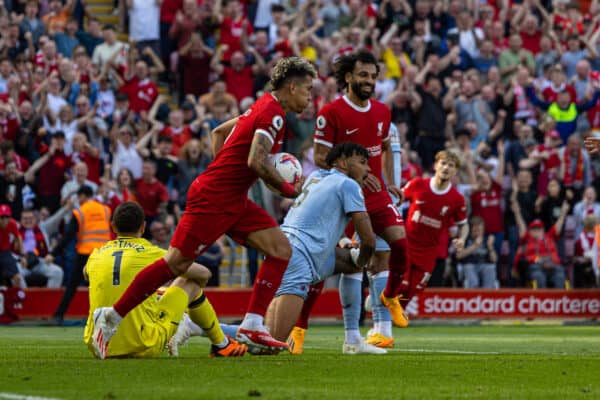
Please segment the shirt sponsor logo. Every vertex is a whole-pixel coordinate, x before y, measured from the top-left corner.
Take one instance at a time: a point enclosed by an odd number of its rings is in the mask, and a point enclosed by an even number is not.
[[[440,229],[442,225],[442,221],[421,214],[419,210],[418,210],[416,211],[415,211],[411,219],[413,222],[420,223],[427,226],[431,227],[435,229]]]

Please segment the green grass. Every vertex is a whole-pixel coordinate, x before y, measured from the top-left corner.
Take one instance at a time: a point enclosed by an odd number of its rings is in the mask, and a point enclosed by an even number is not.
[[[343,327],[313,327],[307,336],[305,354],[298,356],[284,354],[274,357],[245,357],[241,359],[212,359],[208,357],[208,340],[194,337],[189,345],[182,348],[178,359],[161,358],[145,360],[133,359],[100,361],[93,359],[81,341],[82,328],[0,327],[0,400],[3,393],[67,399],[239,399],[253,397],[268,399],[445,399],[467,398],[486,399],[600,399],[600,327],[552,326],[532,326],[428,327],[423,326],[395,331],[396,347],[386,356],[342,356],[341,351],[343,336]]]

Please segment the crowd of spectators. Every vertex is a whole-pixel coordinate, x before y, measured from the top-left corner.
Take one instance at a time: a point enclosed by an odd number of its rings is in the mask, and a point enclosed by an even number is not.
[[[138,200],[147,215],[147,236],[165,247],[185,206],[187,186],[212,160],[210,129],[246,111],[264,90],[275,61],[295,54],[314,62],[320,75],[314,82],[313,101],[303,113],[289,116],[284,150],[299,156],[306,174],[313,170],[312,137],[319,108],[341,95],[331,71],[337,56],[360,49],[370,49],[381,62],[375,97],[389,106],[403,146],[402,180],[431,172],[435,152],[447,148],[457,151],[463,161],[456,185],[468,200],[472,233],[465,250],[448,258],[448,240],[440,250],[439,268],[432,283],[471,287],[524,286],[546,287],[597,286],[597,269],[590,258],[600,211],[600,158],[590,156],[581,145],[584,136],[600,134],[600,1],[480,0],[128,0],[118,2],[121,24],[101,25],[83,0],[5,1],[0,10],[0,200],[0,279],[13,285],[42,284],[55,285],[71,273],[75,251],[72,243],[55,259],[45,258],[58,241],[77,202],[76,192],[83,185],[91,187],[97,199],[114,209],[121,201]],[[259,183],[249,195],[281,220],[287,206]],[[21,273],[10,275],[3,263],[8,253],[15,253]],[[220,260],[224,244],[215,244],[210,258]],[[119,33],[127,33],[128,41],[119,40]],[[160,94],[160,87],[167,88],[168,97]]]

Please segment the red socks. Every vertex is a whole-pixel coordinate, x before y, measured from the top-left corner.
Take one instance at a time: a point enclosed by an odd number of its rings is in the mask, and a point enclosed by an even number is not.
[[[407,240],[404,238],[389,244],[391,249],[389,268],[389,274],[385,290],[383,292],[385,297],[392,298],[398,295],[400,291],[403,278],[408,266],[407,255]]]
[[[163,258],[160,259],[146,267],[138,273],[132,282],[117,302],[113,306],[116,312],[123,317],[130,311],[151,295],[162,285],[175,277],[169,266]]]
[[[267,257],[264,261],[259,269],[254,285],[247,313],[258,314],[264,316],[268,307],[280,285],[289,261],[288,259],[284,259],[273,257]]]
[[[308,329],[308,322],[310,314],[313,308],[323,289],[325,281],[322,281],[318,283],[310,286],[309,290],[308,295],[304,303],[302,308],[301,313],[295,325],[296,326],[304,329]]]

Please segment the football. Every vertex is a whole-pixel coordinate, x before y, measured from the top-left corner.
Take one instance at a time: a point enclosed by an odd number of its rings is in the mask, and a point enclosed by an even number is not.
[[[287,153],[278,153],[270,156],[270,160],[273,164],[275,168],[282,177],[288,182],[292,184],[297,183],[302,175],[302,168],[301,164],[296,157],[291,154]]]

